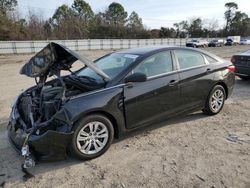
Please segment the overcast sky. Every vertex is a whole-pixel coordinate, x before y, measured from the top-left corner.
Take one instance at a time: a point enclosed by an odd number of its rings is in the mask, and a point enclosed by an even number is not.
[[[250,16],[250,0],[207,0],[205,1],[199,0],[137,0],[116,0],[115,2],[121,3],[129,15],[132,11],[136,11],[142,19],[144,24],[149,28],[153,29],[155,28],[159,28],[162,26],[167,27],[171,27],[173,23],[179,22],[183,20],[189,19],[193,17],[200,17],[204,19],[217,19],[222,27],[224,23],[224,19],[223,14],[225,10],[224,5],[226,2],[233,1],[237,3],[239,7],[239,10],[246,13]],[[51,17],[57,7],[63,4],[71,5],[74,0],[18,0],[18,6],[22,16],[27,16],[28,10],[32,10],[42,15],[46,18]],[[104,11],[110,3],[114,2],[114,0],[86,0],[91,6],[94,12]]]

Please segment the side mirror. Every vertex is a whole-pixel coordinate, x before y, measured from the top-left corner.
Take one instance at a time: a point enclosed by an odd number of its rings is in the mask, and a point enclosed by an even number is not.
[[[124,82],[126,83],[133,82],[143,82],[147,80],[147,79],[146,75],[142,73],[137,72],[135,73],[134,73],[131,75],[125,78]]]

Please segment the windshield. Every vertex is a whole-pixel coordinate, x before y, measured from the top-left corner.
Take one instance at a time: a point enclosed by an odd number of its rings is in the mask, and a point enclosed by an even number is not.
[[[212,42],[218,42],[218,40],[212,40]]]
[[[112,80],[114,78],[124,70],[131,64],[139,57],[138,55],[128,54],[117,53],[113,53],[100,59],[96,61],[95,62],[96,66],[109,76]],[[76,73],[79,76],[83,76],[90,77],[96,80],[97,81],[102,81],[102,79],[98,74],[88,67],[86,67]]]
[[[194,40],[193,38],[192,42],[198,42],[198,40]]]

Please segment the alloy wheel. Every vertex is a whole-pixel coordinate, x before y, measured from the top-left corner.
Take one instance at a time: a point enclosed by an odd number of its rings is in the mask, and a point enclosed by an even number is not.
[[[216,113],[216,112],[220,111],[221,107],[222,108],[224,101],[224,94],[222,90],[218,89],[216,90],[215,90],[210,99],[210,106],[212,110],[212,111]]]
[[[109,134],[107,127],[101,122],[97,121],[93,121],[86,124],[79,132],[77,136],[76,143],[77,141],[77,147],[80,152],[84,154],[95,154],[102,150],[106,145],[108,140]]]

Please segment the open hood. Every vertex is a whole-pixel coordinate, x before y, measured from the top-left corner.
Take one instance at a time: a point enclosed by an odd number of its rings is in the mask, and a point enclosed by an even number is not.
[[[111,78],[100,69],[90,60],[85,57],[79,55],[78,53],[71,50],[62,45],[52,42],[51,42],[39,52],[34,56],[21,68],[20,73],[20,74],[24,74],[30,77],[38,77],[50,75],[55,75],[60,74],[61,69],[62,70],[69,70],[74,62],[78,60],[80,61],[90,68],[103,78],[103,79],[107,81]]]

